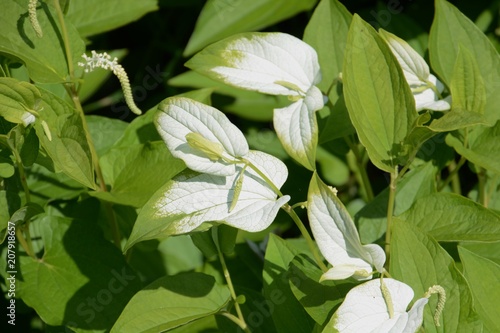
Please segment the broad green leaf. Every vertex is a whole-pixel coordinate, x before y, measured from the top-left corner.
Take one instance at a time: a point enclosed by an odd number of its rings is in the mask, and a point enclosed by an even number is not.
[[[432,285],[440,285],[446,291],[446,303],[440,319],[440,327],[435,326],[433,318],[437,303],[437,296],[432,296],[429,300],[429,305],[424,310],[424,328],[426,332],[477,332],[481,332],[482,325],[472,309],[472,297],[467,282],[455,265],[453,258],[432,238],[428,236],[410,223],[394,218],[393,223],[391,243],[390,272],[393,278],[403,281],[411,287],[416,295],[423,295]]]
[[[230,176],[236,172],[236,165],[230,162],[243,157],[247,154],[249,149],[248,144],[242,132],[220,111],[210,106],[200,103],[188,98],[176,97],[166,98],[159,106],[155,118],[155,126],[173,156],[182,159],[188,168],[199,172],[221,176]]]
[[[40,111],[41,93],[33,84],[15,79],[4,77],[0,77],[0,116],[12,123],[28,125],[26,120],[27,116],[31,114],[28,110],[32,110],[36,112]]]
[[[478,126],[468,131],[467,142],[464,146],[464,138],[460,136],[455,136],[449,133],[446,137],[446,143],[450,146],[454,148],[456,152],[475,164],[486,169],[496,174],[500,174],[500,162],[498,158],[500,155],[500,121],[492,127],[488,127]]]
[[[313,261],[312,259],[302,254],[298,254],[290,264],[289,274],[295,278],[289,281],[291,290],[307,312],[319,325],[324,326],[338,306],[340,305],[348,291],[354,286],[353,282],[349,280],[337,281],[327,281],[319,282],[322,274],[322,272]]]
[[[349,32],[343,71],[344,94],[350,117],[357,132],[361,142],[366,148],[372,162],[379,168],[388,172],[393,172],[405,154],[402,144],[411,129],[417,116],[414,99],[398,62],[387,45],[371,26],[355,15],[351,24]]]
[[[302,282],[301,278],[295,275],[290,275],[289,266],[295,256],[302,252],[289,240],[285,240],[271,233],[269,239],[265,253],[265,257],[263,274],[264,280],[264,295],[268,301],[274,305],[274,310],[271,314],[275,324],[277,332],[311,332],[314,325],[314,321],[308,314],[302,305],[296,298],[291,289],[290,282],[297,284]]]
[[[118,119],[109,118],[100,116],[95,116],[91,115],[85,117],[92,140],[96,149],[97,156],[104,156],[115,143],[123,134],[128,125],[128,123]]]
[[[50,83],[63,82],[67,80],[68,70],[65,48],[61,46],[61,29],[56,10],[46,2],[42,2],[37,8],[37,17],[43,34],[42,38],[37,37],[28,17],[28,3],[23,0],[3,0],[0,15],[0,26],[2,33],[0,37],[0,52],[18,59],[26,65],[31,79],[37,82]],[[68,40],[74,68],[85,49],[84,44],[77,31],[70,23],[66,21]]]
[[[498,300],[500,297],[500,289],[495,287],[498,283],[498,278],[500,275],[500,265],[476,254],[462,247],[458,247],[459,254],[464,267],[464,273],[470,286],[474,301],[474,306],[479,316],[484,323],[486,328],[491,332],[500,331],[500,322],[498,316],[498,308],[499,310]]]
[[[395,332],[416,333],[422,324],[424,307],[428,302],[428,298],[421,298],[415,301],[410,310],[406,311],[407,307],[412,300],[414,295],[412,288],[402,282],[389,278],[384,278],[383,282],[391,298],[393,309],[392,317],[390,317],[387,303],[382,292],[382,286],[381,279],[375,279],[364,283],[351,289],[346,296],[344,301],[333,316],[330,324],[339,332],[346,333],[369,332],[375,332],[386,333]]]
[[[272,120],[273,113],[273,109],[284,107],[290,103],[286,97],[282,96],[274,96],[261,94],[256,92],[239,89],[211,79],[194,71],[188,71],[172,78],[168,82],[169,85],[183,87],[206,88],[212,87],[214,93],[229,96],[229,101],[220,109],[226,112],[231,113],[247,119],[258,121],[268,121]],[[197,99],[191,96],[185,96],[195,99]],[[200,101],[206,104],[206,102]]]
[[[180,174],[159,189],[142,208],[126,246],[126,250],[139,241],[186,233],[197,229],[205,222],[218,222],[227,224],[246,231],[255,232],[265,229],[272,223],[280,207],[290,199],[288,195],[276,199],[276,193],[253,169],[248,167],[241,173],[242,167],[237,165],[237,172],[229,177],[206,174],[202,174],[188,170]],[[261,152],[251,151],[245,157],[264,173],[267,178],[271,179],[276,187],[280,188],[285,181],[288,173],[284,164],[276,158]],[[234,208],[230,210],[234,198],[235,184],[239,177],[244,177],[237,202]]]
[[[474,254],[478,255],[491,261],[499,265],[500,265],[500,240],[495,242],[460,242],[459,246],[469,251],[474,252]]]
[[[408,173],[398,182],[395,200],[396,204],[394,211],[395,216],[401,214],[410,208],[417,199],[428,196],[436,191],[435,177],[436,169],[431,162],[430,162],[413,169]],[[379,239],[386,232],[387,216],[387,208],[389,193],[389,189],[385,188],[376,198],[357,213],[355,217],[359,230],[361,241],[364,243],[372,243]]]
[[[451,193],[434,193],[418,199],[411,208],[398,217],[414,225],[415,225],[438,241],[494,241],[500,239],[500,216],[494,213],[490,210],[475,202],[462,196]]]
[[[324,257],[333,267],[322,275],[321,280],[335,280],[353,277],[358,280],[366,280],[374,273],[373,266],[377,272],[383,272],[386,258],[383,249],[375,244],[362,245],[356,228],[352,219],[342,203],[337,197],[336,190],[329,187],[321,181],[315,172],[309,186],[307,202],[307,208],[309,221],[313,235],[320,250]]]
[[[498,106],[500,102],[500,96],[497,92],[500,86],[500,59],[497,52],[488,39],[475,24],[450,3],[444,0],[435,0],[436,11],[429,38],[429,48],[430,60],[433,68],[440,77],[450,86],[459,54],[460,48],[468,50],[475,61],[477,65],[484,83],[486,97],[484,113],[484,119],[489,126],[493,125],[500,117],[498,110]],[[469,98],[469,96],[462,96],[462,98]]]
[[[16,281],[19,295],[29,306],[35,309],[43,321],[50,325],[65,325],[78,328],[79,332],[92,332],[105,330],[112,326],[131,297],[140,287],[139,277],[129,268],[119,250],[104,238],[99,226],[89,221],[71,220],[54,216],[48,216],[36,222],[41,230],[41,236],[44,242],[44,253],[42,258],[35,260],[28,256],[19,256],[22,279]]]
[[[327,142],[333,140],[355,133],[355,129],[351,121],[345,102],[344,97],[340,96],[336,103],[332,106],[331,112],[326,121],[326,123],[322,129],[319,136],[319,143],[322,144]],[[333,92],[331,92],[328,99],[332,100],[332,96]]]
[[[87,0],[85,1],[71,1],[66,17],[76,28],[82,37],[87,37],[118,28],[129,23],[137,20],[147,13],[158,9],[157,0],[136,1],[134,0],[113,0],[109,1],[93,0]]]
[[[41,145],[53,162],[57,172],[62,171],[68,176],[74,179],[83,185],[93,189],[95,188],[94,175],[94,168],[90,148],[87,141],[87,135],[79,115],[70,105],[48,92],[42,91],[42,102],[40,103],[39,120],[35,124],[35,128]]]
[[[184,51],[184,56],[189,56],[207,45],[237,33],[249,31],[256,31],[293,16],[303,11],[311,9],[318,0],[257,0],[250,2],[239,0],[208,0],[198,18],[194,31]]]
[[[442,117],[433,121],[429,126],[430,130],[441,132],[450,131],[478,124],[485,124],[486,122],[483,116],[486,100],[486,92],[484,83],[477,63],[471,52],[465,48],[461,46],[458,51],[453,73],[451,79],[450,88],[452,96],[452,109]]]
[[[111,185],[111,190],[108,192],[90,192],[91,195],[111,202],[138,207],[143,206],[154,193],[174,176],[186,168],[184,163],[180,160],[173,157],[166,148],[162,141],[157,141],[144,144],[138,144],[132,145],[126,148],[112,148],[107,154],[102,157],[100,161],[107,184]]]
[[[310,45],[315,48],[318,54],[318,59],[323,76],[322,82],[318,83],[318,87],[323,91],[331,91],[328,97],[332,104],[336,103],[341,93],[341,89],[338,81],[339,75],[342,71],[345,49],[347,42],[347,35],[352,18],[351,13],[337,0],[322,0],[316,8],[306,27],[303,40]]]
[[[226,306],[230,299],[230,293],[227,287],[218,285],[213,277],[202,273],[190,272],[161,278],[150,284],[136,294],[127,305],[111,330],[111,332],[128,333],[145,332],[157,332],[167,330],[216,313]]]

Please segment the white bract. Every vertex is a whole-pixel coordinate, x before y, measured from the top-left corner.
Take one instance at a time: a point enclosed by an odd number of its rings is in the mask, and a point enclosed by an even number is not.
[[[416,106],[416,110],[420,111],[425,109],[437,111],[442,111],[449,110],[451,107],[447,100],[439,100],[439,95],[444,91],[444,86],[434,75],[430,74],[430,70],[428,65],[422,57],[404,40],[380,28],[379,33],[389,46],[391,50],[396,57],[403,71],[403,73],[411,89],[415,99]]]
[[[315,169],[316,148],[318,137],[318,128],[315,112],[323,107],[325,102],[322,93],[315,85],[321,81],[321,75],[316,51],[310,46],[299,39],[290,35],[282,33],[244,33],[233,36],[211,45],[200,52],[187,62],[186,66],[196,71],[227,84],[245,89],[273,95],[285,95],[293,102],[290,106],[274,110],[273,123],[278,136],[288,154],[311,171]]]
[[[324,257],[333,267],[321,276],[321,280],[337,280],[352,277],[358,280],[365,280],[371,278],[374,266],[377,272],[383,273],[386,258],[383,249],[378,245],[374,244],[362,245],[356,228],[349,214],[337,196],[335,191],[322,182],[315,172],[309,186],[308,199],[308,216],[312,232],[319,248]]]
[[[387,298],[382,294],[381,279],[375,279],[364,283],[355,287],[348,292],[344,301],[334,314],[331,322],[336,330],[341,333],[366,333],[370,332],[385,333],[415,333],[423,323],[423,310],[428,301],[427,297],[418,299],[407,313],[406,308],[413,298],[414,294],[413,290],[406,284],[390,278],[385,278],[383,281],[390,296],[392,307],[390,311],[388,307]]]
[[[235,206],[231,209],[235,194],[235,184],[241,176],[239,172],[230,176],[218,176],[187,171],[177,176],[163,189],[161,196],[151,203],[155,211],[153,218],[168,216],[169,223],[163,224],[164,231],[169,235],[187,233],[196,229],[204,222],[212,222],[223,223],[250,232],[257,232],[266,229],[273,221],[280,207],[289,201],[290,197],[286,196],[276,199],[277,195],[269,185],[251,168],[245,168],[242,185]],[[270,155],[255,151],[250,151],[245,157],[274,181],[276,186],[281,187],[287,178],[287,168],[282,162]],[[238,166],[238,172],[242,168]]]
[[[181,158],[189,169],[203,173],[224,176],[233,175],[236,171],[236,164],[231,161],[244,156],[249,152],[248,144],[242,132],[221,112],[214,108],[188,98],[174,97],[165,100],[158,106],[161,112],[157,113],[155,120],[156,128],[174,157]],[[220,151],[222,155],[218,158],[214,157],[215,152],[210,153],[204,145],[211,146],[216,151]]]

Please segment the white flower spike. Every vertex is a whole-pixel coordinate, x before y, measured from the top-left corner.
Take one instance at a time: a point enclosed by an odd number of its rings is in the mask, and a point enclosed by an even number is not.
[[[337,280],[352,277],[358,280],[370,279],[373,273],[373,267],[380,273],[384,272],[384,266],[386,258],[384,250],[378,245],[374,244],[362,245],[356,228],[349,214],[337,196],[335,191],[321,181],[315,172],[309,186],[308,199],[308,216],[312,232],[320,250],[324,257],[333,267],[321,276],[321,280]]]
[[[182,159],[189,169],[203,173],[222,176],[229,176],[235,174],[237,161],[249,152],[248,144],[242,132],[221,112],[214,108],[188,98],[178,97],[171,97],[159,104],[159,111],[156,115],[155,122],[158,131],[173,156]]]
[[[142,112],[136,105],[133,99],[132,91],[129,79],[127,74],[124,69],[117,61],[116,56],[112,61],[110,56],[106,52],[102,53],[98,53],[93,50],[90,57],[85,54],[81,56],[85,59],[85,63],[79,62],[78,65],[85,68],[85,72],[91,72],[97,68],[101,68],[107,70],[111,70],[115,76],[119,79],[123,91],[124,97],[128,107],[130,108],[132,112],[138,115],[142,115]]]
[[[381,286],[381,279],[376,279],[369,281],[357,286],[349,291],[344,301],[334,314],[330,322],[337,331],[341,333],[369,333],[373,332],[384,333],[415,333],[423,323],[423,310],[428,301],[429,294],[417,300],[407,313],[406,308],[413,298],[414,294],[413,290],[406,284],[390,278],[384,278],[383,282],[385,286],[385,290],[390,293],[390,298],[392,302],[390,309],[383,294]]]
[[[285,95],[293,102],[290,106],[274,110],[273,124],[280,140],[289,155],[310,170],[315,170],[316,149],[318,137],[318,128],[315,112],[323,107],[325,102],[322,93],[315,85],[321,81],[321,75],[316,51],[310,46],[299,39],[290,35],[282,33],[245,33],[238,34],[211,45],[200,52],[187,62],[186,66],[214,79],[236,87],[273,95]]]
[[[434,75],[430,74],[430,70],[428,65],[425,61],[407,42],[391,33],[380,28],[379,33],[389,46],[391,50],[396,57],[403,71],[405,77],[414,95],[416,106],[416,110],[420,111],[425,109],[437,111],[445,111],[452,108],[447,100],[439,100],[439,95],[444,91],[444,86]]]

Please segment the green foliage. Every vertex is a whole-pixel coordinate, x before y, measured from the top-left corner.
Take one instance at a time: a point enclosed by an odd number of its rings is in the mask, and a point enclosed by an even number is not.
[[[136,0],[0,0],[0,284],[6,301],[1,319],[21,332],[199,332],[415,332],[500,332],[498,277],[500,273],[500,49],[498,0],[472,5],[436,0],[432,8],[409,2],[366,3],[331,0],[212,0],[206,1]],[[122,96],[134,97],[143,114],[132,115]],[[100,54],[92,60],[82,58],[94,50]]]

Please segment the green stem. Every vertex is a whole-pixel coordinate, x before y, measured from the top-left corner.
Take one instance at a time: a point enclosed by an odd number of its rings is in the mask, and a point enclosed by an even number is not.
[[[316,262],[323,272],[329,271],[328,269],[324,263],[323,264],[322,258],[319,253],[312,238],[299,217],[293,209],[289,204],[282,205],[282,207],[292,219],[295,223],[301,232],[307,243],[316,261]]]
[[[386,262],[389,266],[390,251],[391,235],[392,221],[394,210],[396,189],[397,185],[398,173],[397,166],[395,171],[391,173],[391,177],[389,189],[390,189],[389,193],[387,213],[387,224],[385,240],[385,244]]]
[[[464,164],[466,162],[466,158],[463,156],[462,155],[456,166],[450,173],[446,179],[442,182],[438,188],[438,191],[442,191],[454,178],[458,178],[458,173],[460,169]],[[459,181],[458,179],[454,181]]]
[[[243,323],[240,319],[228,312],[221,312],[220,315],[224,316],[232,321],[240,327],[244,332],[251,333],[250,329],[248,327],[244,321]]]
[[[478,177],[478,199],[477,199],[480,204],[486,207],[486,197],[485,193],[486,189],[486,177],[487,179],[486,170],[483,168],[479,168]]]
[[[293,209],[289,204],[284,204],[281,208],[290,216],[297,226],[305,239],[317,263],[324,273],[328,270],[323,262],[309,233],[299,217]],[[254,164],[247,160],[243,159],[241,161],[247,165],[259,175],[273,190],[279,197],[283,197],[282,193],[270,179],[258,168]]]
[[[239,325],[245,332],[250,332],[246,323],[239,304],[237,301],[237,296],[231,279],[230,274],[225,261],[224,256],[221,250],[220,251],[220,246],[218,238],[218,231],[215,225],[212,232],[217,249],[219,258],[223,271],[226,282],[230,291],[231,297],[234,303],[235,308],[237,313]]]
[[[64,85],[73,102],[82,122],[82,125],[86,135],[86,137],[94,166],[95,173],[99,183],[99,187],[101,191],[106,192],[107,190],[106,183],[99,163],[99,159],[86,121],[84,112],[79,99],[78,91],[74,83],[76,80],[74,74],[74,69],[69,37],[66,26],[63,13],[58,0],[54,0],[54,6],[56,9],[58,18],[61,28],[61,32],[64,43],[66,58],[70,77],[70,81]],[[121,248],[121,236],[111,205],[106,205],[105,209],[107,213],[109,222],[113,237],[114,244],[119,248]]]
[[[355,156],[356,164],[360,180],[360,185],[364,192],[366,196],[365,201],[370,202],[374,199],[374,195],[373,191],[366,169],[366,165],[363,161],[363,157],[357,145],[347,136],[343,137]]]

